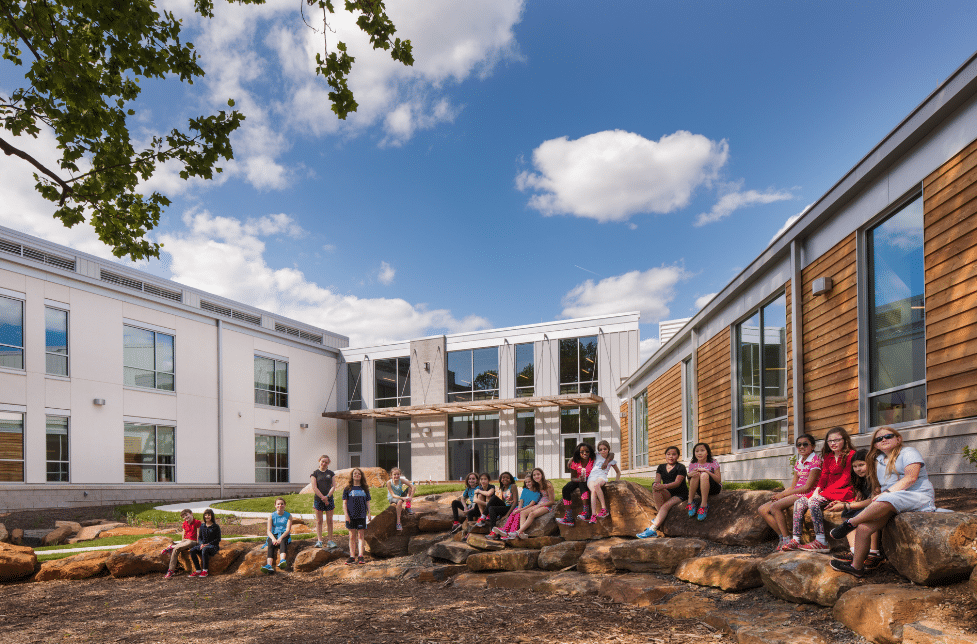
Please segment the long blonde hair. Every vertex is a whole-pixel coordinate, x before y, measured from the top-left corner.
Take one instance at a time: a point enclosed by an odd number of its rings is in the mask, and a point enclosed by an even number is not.
[[[880,433],[890,433],[895,435],[899,440],[897,445],[889,454],[886,458],[886,477],[890,476],[895,472],[896,462],[901,451],[903,443],[902,435],[896,430],[888,426],[884,426],[876,429],[873,433],[870,448],[867,457],[867,462],[869,465],[869,473],[873,482],[873,487],[878,488],[882,485],[878,478],[876,465],[878,454],[885,454],[878,446],[876,439]]]

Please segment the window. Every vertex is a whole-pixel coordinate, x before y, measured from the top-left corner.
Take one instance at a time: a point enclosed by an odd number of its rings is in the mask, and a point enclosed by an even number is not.
[[[360,463],[360,459],[362,450],[362,421],[355,420],[347,421],[347,451],[349,455],[349,467],[358,467]]]
[[[578,443],[586,443],[595,449],[599,428],[599,409],[595,406],[582,406],[580,407],[564,407],[560,409],[560,426],[564,449],[564,472],[570,472],[568,464]]]
[[[516,384],[515,393],[515,397],[531,397],[535,395],[534,378],[534,346],[531,342],[524,344],[517,344],[515,347],[515,380]]]
[[[0,367],[5,367],[13,369],[24,369],[23,313],[23,301],[0,296]]]
[[[63,310],[50,307],[45,307],[46,373],[51,375],[68,376],[68,312]]]
[[[926,419],[925,378],[925,336],[923,213],[922,199],[919,197],[867,233],[869,328],[869,420],[872,427]]]
[[[0,412],[0,482],[24,482],[24,413]]]
[[[68,433],[69,419],[65,417],[48,415],[46,419],[46,466],[48,482],[69,482],[69,466]]]
[[[598,340],[596,335],[587,337],[566,339],[560,340],[560,394],[573,394],[598,393],[597,378]]]
[[[499,414],[456,415],[448,418],[448,436],[449,476],[451,480],[462,480],[469,472],[488,473],[491,478],[497,478],[499,471]]]
[[[133,423],[124,423],[124,468],[125,482],[175,482],[175,427]]]
[[[377,466],[389,470],[398,466],[409,480],[411,473],[411,421],[408,417],[396,420],[376,420],[376,458]]]
[[[168,391],[174,391],[174,337],[166,334],[131,326],[124,325],[124,385],[158,389]]]
[[[636,468],[648,466],[649,439],[648,434],[648,420],[647,391],[633,398],[633,423],[631,453],[632,466]]]
[[[374,360],[375,384],[375,408],[405,406],[410,406],[410,357]]]
[[[535,411],[518,411],[516,415],[516,444],[517,466],[517,477],[522,480],[535,466]]]
[[[738,447],[742,449],[787,442],[786,323],[786,294],[782,294],[773,301],[757,310],[749,319],[736,326],[737,381],[736,394]]]
[[[264,405],[288,408],[288,363],[284,361],[256,355],[254,359],[255,385],[255,403]]]
[[[261,434],[255,433],[255,482],[289,482],[288,441],[288,436]]]
[[[696,440],[695,424],[696,420],[695,415],[695,404],[694,391],[695,375],[693,369],[692,358],[683,361],[682,370],[683,404],[682,403],[683,413],[683,453],[692,459],[692,450]]]
[[[494,399],[499,398],[498,357],[498,347],[448,352],[447,357],[448,402]]]
[[[347,376],[348,410],[359,410],[363,408],[362,393],[360,378],[361,378],[361,365],[358,361],[353,363],[347,363]]]

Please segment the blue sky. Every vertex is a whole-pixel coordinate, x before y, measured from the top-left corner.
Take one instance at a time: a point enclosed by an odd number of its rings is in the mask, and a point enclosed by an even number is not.
[[[344,124],[334,118],[310,65],[323,40],[302,24],[295,2],[273,2],[262,8],[218,6],[213,21],[193,17],[190,0],[168,0],[158,5],[185,17],[185,35],[200,51],[207,77],[190,88],[169,80],[146,84],[132,126],[144,138],[220,109],[233,97],[248,119],[234,140],[235,159],[215,183],[181,182],[174,168],[164,168],[144,186],[174,199],[154,237],[165,245],[162,260],[141,264],[144,270],[350,336],[355,344],[620,311],[641,310],[644,354],[655,348],[659,320],[690,316],[765,247],[788,220],[816,200],[975,51],[977,21],[973,3],[845,2],[541,2],[436,0],[386,3],[401,35],[414,43],[416,64],[408,70],[366,49],[347,16],[335,16],[331,25],[358,57],[350,84],[362,108]],[[33,196],[31,174],[12,159],[0,159],[0,224],[103,256],[108,254],[86,226],[66,231],[50,219],[51,206]],[[0,92],[7,94],[22,80],[5,61],[0,67]],[[41,158],[51,158],[49,135],[25,146]]]

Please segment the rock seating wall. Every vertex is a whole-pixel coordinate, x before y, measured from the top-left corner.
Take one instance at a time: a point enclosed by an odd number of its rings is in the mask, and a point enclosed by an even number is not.
[[[892,519],[883,531],[881,540],[882,546],[889,560],[899,573],[915,583],[929,586],[953,583],[966,580],[977,565],[977,516],[965,513],[910,512],[901,514]]]
[[[63,559],[41,562],[39,571],[34,575],[34,581],[71,580],[79,580],[108,574],[106,562],[111,555],[112,551],[94,551],[81,553]]]
[[[834,605],[833,614],[835,619],[875,644],[902,644],[904,624],[916,622],[930,610],[943,601],[943,593],[934,589],[912,588],[896,585],[865,585],[853,589],[842,595]]]
[[[38,564],[36,556],[32,548],[8,543],[0,543],[0,581],[12,581],[25,578],[34,574]]]
[[[833,606],[842,595],[858,585],[858,580],[853,576],[836,571],[829,566],[830,557],[826,555],[802,552],[773,553],[760,562],[758,568],[764,587],[772,594],[781,599],[795,603],[814,603],[826,606]]]
[[[722,544],[740,546],[751,546],[775,539],[775,535],[773,531],[758,514],[759,507],[771,499],[774,493],[767,491],[732,490],[723,492],[709,499],[708,518],[702,522],[693,517],[689,517],[682,504],[670,510],[662,527],[665,534],[671,537],[695,537]]]
[[[595,540],[616,536],[621,537],[632,537],[650,525],[657,513],[654,507],[652,494],[645,487],[626,481],[608,482],[603,492],[611,516],[598,520],[594,525],[577,518],[573,526],[557,524],[561,537],[568,541]],[[583,504],[578,490],[573,496],[571,508],[575,517],[583,511]],[[562,516],[564,507],[558,501],[555,508],[554,523],[556,516]]]

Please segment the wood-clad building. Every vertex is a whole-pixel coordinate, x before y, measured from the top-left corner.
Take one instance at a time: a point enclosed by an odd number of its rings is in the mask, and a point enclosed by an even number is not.
[[[761,254],[619,386],[619,397],[629,403],[622,411],[622,462],[632,472],[655,469],[668,445],[682,445],[684,461],[697,441],[709,443],[728,480],[786,479],[795,436],[806,431],[819,439],[835,426],[853,433],[857,447],[866,447],[873,427],[893,426],[925,456],[931,477],[938,486],[977,486],[977,472],[961,457],[962,446],[977,444],[977,54],[926,99]]]

